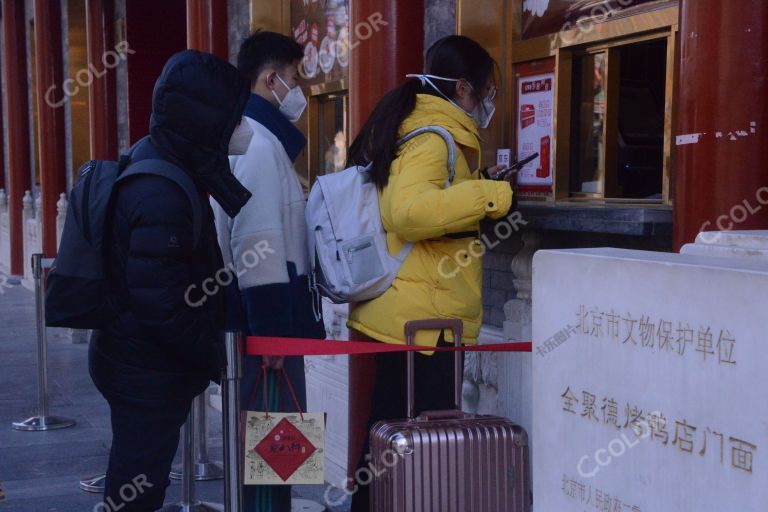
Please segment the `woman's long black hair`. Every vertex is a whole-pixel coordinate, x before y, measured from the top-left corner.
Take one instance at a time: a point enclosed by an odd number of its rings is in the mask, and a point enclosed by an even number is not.
[[[376,106],[350,147],[348,158],[348,166],[373,164],[371,175],[373,181],[381,190],[387,185],[392,161],[396,158],[398,133],[401,124],[415,109],[417,94],[431,94],[439,97],[442,95],[428,84],[423,85],[419,79],[411,79],[387,93]],[[465,79],[471,84],[477,101],[481,100],[480,96],[498,65],[485,49],[473,40],[463,36],[448,36],[434,43],[427,51],[425,73],[446,78]],[[446,98],[453,98],[455,91],[455,82],[432,79],[433,83]]]

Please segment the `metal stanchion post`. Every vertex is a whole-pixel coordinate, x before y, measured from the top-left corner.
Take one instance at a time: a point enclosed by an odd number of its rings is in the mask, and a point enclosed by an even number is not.
[[[34,282],[36,310],[37,342],[38,370],[38,415],[12,424],[13,429],[24,431],[43,431],[66,428],[75,425],[74,421],[70,419],[48,415],[47,364],[47,341],[45,321],[43,272],[44,268],[48,268],[53,264],[53,259],[44,259],[42,254],[33,254],[31,260]]]
[[[194,407],[191,411],[187,421],[183,427],[182,444],[182,497],[180,503],[164,506],[160,512],[219,512],[225,509],[220,505],[201,502],[195,499],[194,456],[193,449],[194,451],[193,427],[195,422]]]
[[[194,479],[198,481],[204,481],[222,479],[224,474],[223,469],[220,464],[210,461],[208,451],[208,434],[207,411],[207,401],[208,395],[207,390],[195,398],[193,405],[194,429],[193,433],[194,455]],[[181,479],[182,475],[182,467],[175,467],[169,476],[173,479]]]
[[[197,435],[195,442],[195,462],[194,473],[195,479],[203,481],[210,480],[223,479],[223,467],[209,459],[208,446],[208,437],[209,433],[207,416],[208,394],[206,391],[195,399],[194,403],[196,422],[195,428]]]
[[[242,338],[240,332],[226,332],[224,338],[227,366],[222,375],[222,404],[224,440],[225,496],[225,512],[240,512],[243,500],[241,484],[243,480],[242,454],[240,444],[240,384],[242,369]]]

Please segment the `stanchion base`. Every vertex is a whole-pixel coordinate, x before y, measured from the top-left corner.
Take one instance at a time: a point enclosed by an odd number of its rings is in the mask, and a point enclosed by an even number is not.
[[[316,502],[310,500],[304,499],[298,499],[294,498],[291,502],[291,512],[323,512],[327,510],[324,506]]]
[[[82,491],[92,493],[103,493],[105,489],[105,483],[106,475],[102,474],[88,479],[82,480],[79,482],[79,486]]]
[[[70,419],[54,416],[35,416],[20,422],[16,422],[12,423],[12,428],[21,431],[43,431],[67,428],[75,425],[75,421]]]
[[[224,479],[224,471],[222,465],[212,462],[207,462],[205,463],[195,463],[194,468],[194,479],[197,481],[206,481]],[[169,475],[172,480],[181,480],[182,476],[182,469],[181,465],[176,465],[172,470]]]
[[[224,505],[202,502],[196,502],[191,505],[175,504],[163,506],[158,512],[224,512]]]

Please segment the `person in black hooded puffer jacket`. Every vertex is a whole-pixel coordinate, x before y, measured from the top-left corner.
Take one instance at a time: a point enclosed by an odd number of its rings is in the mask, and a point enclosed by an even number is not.
[[[171,466],[178,444],[180,429],[188,415],[192,399],[206,389],[211,379],[217,379],[221,364],[220,333],[224,326],[224,293],[204,295],[200,292],[203,281],[216,275],[222,265],[208,193],[233,217],[251,196],[231,174],[228,157],[229,140],[240,121],[249,93],[249,83],[233,66],[210,54],[187,50],[170,57],[155,85],[149,135],[131,149],[131,162],[153,157],[166,160],[191,177],[196,186],[203,226],[195,245],[193,229],[193,209],[188,195],[176,181],[155,175],[136,175],[116,185],[106,232],[109,297],[116,303],[116,316],[108,327],[92,335],[89,358],[91,378],[110,405],[113,438],[106,481],[105,502],[117,511],[154,511],[162,507]]]

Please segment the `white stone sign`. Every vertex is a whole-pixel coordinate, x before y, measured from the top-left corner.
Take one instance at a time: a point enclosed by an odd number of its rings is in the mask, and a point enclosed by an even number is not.
[[[534,510],[541,512],[598,511],[620,512],[745,511],[768,511],[768,266],[765,262],[613,249],[538,251],[533,264],[533,458]]]

